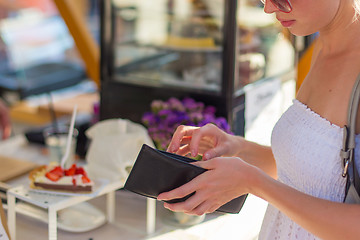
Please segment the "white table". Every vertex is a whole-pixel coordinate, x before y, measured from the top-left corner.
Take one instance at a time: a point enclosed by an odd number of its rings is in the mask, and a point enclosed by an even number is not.
[[[33,191],[27,187],[28,181],[23,182],[23,179],[15,180],[11,185],[15,186],[7,192],[8,204],[8,222],[11,239],[16,240],[16,215],[17,209],[16,198],[26,202],[47,210],[48,214],[48,240],[57,240],[57,212],[63,209],[94,198],[99,196],[106,195],[106,218],[109,223],[113,223],[115,218],[115,191],[123,187],[124,182],[120,181],[108,183],[104,183],[103,186],[92,194],[78,195],[69,196]],[[4,155],[30,160],[40,164],[44,164],[48,161],[46,157],[41,155],[40,150],[28,145],[26,139],[22,136],[17,136],[0,144],[0,152]],[[147,198],[147,223],[146,227],[147,234],[152,234],[155,230],[156,208],[156,200]]]
[[[57,230],[58,239],[90,239],[123,240],[148,239],[150,240],[171,239],[203,239],[214,240],[221,239],[234,240],[238,239],[249,240],[255,239],[259,231],[267,205],[265,201],[256,197],[249,195],[243,208],[239,214],[221,214],[215,213],[207,215],[203,223],[190,227],[184,228],[180,228],[168,220],[168,211],[161,207],[162,203],[158,202],[156,218],[156,231],[151,234],[155,227],[155,206],[156,200],[147,200],[143,197],[126,191],[120,190],[115,193],[116,205],[115,224],[106,224],[91,231],[84,232],[62,231],[61,224],[61,212],[70,210],[73,206],[64,210],[52,209],[51,212],[57,211],[59,217],[57,220],[58,229]],[[29,217],[21,213],[21,209],[15,208],[17,214],[17,218],[13,217],[8,218],[10,225],[12,221],[16,221],[15,225],[17,229],[17,239],[32,239],[47,240],[49,234],[47,222],[49,217],[46,211],[41,208],[45,221],[29,221]],[[46,164],[48,161],[47,157],[41,154],[41,148],[37,148],[27,143],[23,136],[20,135],[8,140],[0,142],[0,154],[23,159],[28,159],[39,164]],[[102,213],[107,213],[111,203],[105,208],[109,198],[105,192],[102,196],[88,201],[91,205],[100,209]],[[7,183],[14,187],[22,185],[28,184],[28,180],[26,176],[25,180],[17,179]],[[111,213],[105,217],[111,218]],[[21,207],[21,202],[16,206]]]

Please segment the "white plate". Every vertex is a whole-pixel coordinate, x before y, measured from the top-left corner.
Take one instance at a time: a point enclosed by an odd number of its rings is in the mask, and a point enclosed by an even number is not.
[[[104,224],[106,220],[104,213],[89,203],[85,202],[62,210],[58,211],[58,228],[66,231],[75,232],[82,232],[89,231],[98,227]]]
[[[60,229],[71,232],[84,232],[92,230],[104,224],[106,220],[104,213],[89,203],[85,202],[78,204],[59,211],[58,212],[57,223],[57,227]],[[17,212],[34,218],[44,222],[48,224],[48,216],[47,211],[39,207],[22,202],[17,204]]]
[[[97,195],[109,182],[108,180],[104,179],[96,179],[93,181],[94,183],[92,192],[75,192],[77,193],[71,192],[59,191],[53,190],[35,189],[29,188],[29,192],[33,192],[47,193],[55,195],[76,196],[86,196],[93,197]]]

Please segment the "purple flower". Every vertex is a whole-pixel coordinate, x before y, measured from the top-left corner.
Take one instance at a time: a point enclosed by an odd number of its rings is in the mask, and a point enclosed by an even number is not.
[[[149,112],[147,112],[143,115],[142,120],[142,122],[147,126],[151,126],[155,124],[157,121],[157,120],[156,116]]]
[[[170,109],[175,110],[180,112],[184,112],[185,110],[185,108],[182,102],[176,98],[170,98],[168,101]]]
[[[151,104],[151,110],[153,113],[157,113],[162,110],[167,109],[169,108],[169,104],[160,100],[154,100]]]
[[[205,106],[204,113],[205,114],[207,114],[214,115],[216,111],[216,108],[213,106],[207,106],[206,108]]]
[[[212,106],[206,106],[206,108],[202,102],[197,102],[191,98],[185,98],[181,101],[175,98],[171,98],[167,101],[155,100],[151,103],[151,112],[144,113],[142,120],[143,124],[148,128],[149,135],[154,142],[155,146],[159,149],[165,150],[170,142],[173,134],[177,127],[182,124],[184,125],[197,126],[203,126],[211,122],[230,134],[231,130],[225,118],[217,118],[215,115],[216,109]]]
[[[231,131],[230,127],[227,122],[225,118],[221,117],[217,118],[214,122],[214,124],[218,126],[220,128],[229,133],[231,133]]]
[[[162,118],[163,119],[167,117],[168,115],[172,114],[172,110],[168,109],[163,109],[158,112],[158,116]]]
[[[203,118],[203,114],[200,112],[191,112],[190,114],[189,112],[189,117],[191,121],[195,123],[199,123]]]
[[[199,106],[197,102],[194,101],[196,100],[189,98],[185,98],[184,100],[183,98],[183,102],[182,100],[184,106],[186,110],[186,111],[190,112],[195,111],[197,110]]]

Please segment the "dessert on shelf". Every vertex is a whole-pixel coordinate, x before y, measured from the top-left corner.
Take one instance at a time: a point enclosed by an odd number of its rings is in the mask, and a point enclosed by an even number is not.
[[[177,5],[172,4],[168,5],[168,35],[165,42],[165,46],[170,47],[175,47],[187,49],[200,49],[215,50],[220,46],[222,37],[220,31],[220,20],[208,3],[201,0],[191,0],[188,4],[188,8],[183,12],[178,11]]]
[[[89,178],[84,168],[83,167],[79,167],[74,164],[68,169],[64,169],[58,164],[53,162],[48,165],[44,165],[37,168],[30,172],[29,177],[31,181],[30,186],[31,188],[45,190],[50,190],[70,192],[91,192],[93,189],[94,182]]]

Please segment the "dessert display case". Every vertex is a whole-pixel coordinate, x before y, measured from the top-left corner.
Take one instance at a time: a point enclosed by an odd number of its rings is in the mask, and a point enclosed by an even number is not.
[[[183,98],[190,97],[216,107],[218,116],[224,116],[231,125],[235,134],[244,135],[244,126],[245,86],[275,77],[283,76],[294,69],[295,52],[292,41],[277,22],[274,16],[265,14],[259,0],[154,0],[150,1],[132,0],[103,0],[101,4],[101,92],[100,115],[101,119],[116,118],[126,118],[139,123],[144,112],[149,111],[151,101],[157,99],[166,100],[171,97]]]

